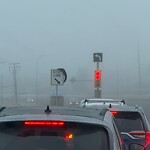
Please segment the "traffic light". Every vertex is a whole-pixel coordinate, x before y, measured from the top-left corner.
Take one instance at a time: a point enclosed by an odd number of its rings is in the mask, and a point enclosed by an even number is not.
[[[101,86],[101,70],[95,70],[94,79],[94,84],[95,88],[100,88]]]
[[[101,71],[99,70],[95,70],[95,80],[100,80],[101,78]]]

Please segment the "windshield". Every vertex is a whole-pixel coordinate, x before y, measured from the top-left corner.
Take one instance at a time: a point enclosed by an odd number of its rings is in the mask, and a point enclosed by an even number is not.
[[[62,126],[62,123],[57,126],[56,124],[51,126],[46,124],[45,122],[33,121],[29,122],[28,120],[28,123],[24,124],[24,122],[10,122],[0,123],[0,139],[1,143],[0,146],[0,150],[28,150],[58,150],[62,149],[63,150],[90,150],[94,148],[94,150],[109,150],[108,132],[107,131],[104,127],[94,125],[90,125],[78,123],[73,123],[65,122]]]
[[[115,116],[114,114],[116,122],[121,132],[125,132],[138,131],[144,131],[144,129],[142,119],[140,114],[135,112],[117,112],[117,113]]]
[[[5,113],[1,113],[1,107],[18,107],[39,106],[43,106],[42,115],[47,106],[51,107],[56,106],[72,108],[81,106],[81,100],[90,99],[102,99],[125,100],[126,105],[133,106],[140,105],[148,117],[148,121],[150,121],[150,29],[150,0],[0,0],[0,116],[7,113],[7,108]],[[22,143],[24,149],[32,144],[25,143],[28,141],[39,144],[38,139],[38,135],[24,137],[12,136],[12,128],[7,134],[1,129],[1,138],[0,146],[7,145],[6,149],[12,149],[12,145],[19,149],[15,143]],[[121,131],[128,132],[135,130],[143,130],[142,118],[138,115],[133,119],[122,116],[117,118]],[[86,143],[82,149],[87,150],[95,149],[91,147],[97,143],[93,141],[91,146],[89,140],[97,136],[92,136],[93,132],[90,127],[91,134],[86,134],[85,139],[81,140],[81,143]],[[26,116],[26,113],[32,120],[32,114],[26,110],[22,112],[15,111],[16,115],[20,114]],[[87,107],[99,109],[99,103],[89,103]],[[117,105],[123,105],[119,103],[112,103],[112,105],[105,103],[105,105],[113,108]],[[49,114],[51,111],[49,110],[45,113]],[[10,117],[16,117],[9,113]],[[47,140],[48,136],[42,136]],[[77,141],[79,136],[74,137]],[[20,129],[15,132],[20,132]]]

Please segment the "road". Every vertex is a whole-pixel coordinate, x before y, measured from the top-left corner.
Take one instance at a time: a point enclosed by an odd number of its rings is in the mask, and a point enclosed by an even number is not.
[[[129,97],[124,98],[124,100],[125,100],[127,105],[134,106],[138,105],[142,107],[143,108],[146,115],[150,123],[150,97],[141,97],[143,96],[139,97],[137,95],[136,99],[135,96],[131,97],[133,98]],[[74,107],[78,105],[70,105],[70,106]],[[66,104],[67,107],[69,104]]]
[[[129,105],[133,106],[137,105],[141,106],[144,110],[148,118],[148,119],[150,123],[150,96],[148,97],[143,97],[145,96],[138,97],[138,95],[135,99],[135,96],[131,97],[126,96],[125,98],[125,95],[123,99],[126,101],[127,105]],[[5,99],[4,104],[1,104],[1,106],[15,106],[15,102],[14,104],[13,101],[10,99]],[[40,104],[45,105],[49,104],[50,100],[50,99],[44,97],[40,98],[42,99],[40,102]],[[19,99],[20,101],[20,105],[18,106],[24,106],[25,104],[25,102],[28,106],[30,105],[34,105],[34,102],[33,104],[31,103],[26,103],[28,102],[23,100],[25,100],[24,98],[21,102],[21,99]],[[77,98],[78,101],[82,99],[85,99],[83,98]],[[65,104],[67,106],[71,104]],[[69,100],[69,98],[66,99]]]

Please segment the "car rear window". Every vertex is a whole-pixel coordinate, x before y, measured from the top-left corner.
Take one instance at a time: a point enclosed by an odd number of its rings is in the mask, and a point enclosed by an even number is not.
[[[121,132],[125,132],[136,131],[143,131],[144,129],[141,116],[139,113],[135,112],[118,112],[114,115],[115,117],[116,123],[118,126]]]
[[[62,124],[53,123],[49,124],[46,122],[36,121],[28,122],[26,125],[25,122],[16,121],[14,122],[6,122],[0,123],[0,150],[54,150],[92,150],[90,149],[98,150],[102,149],[105,150],[109,150],[109,141],[108,134],[107,130],[103,127],[98,125],[95,125],[80,123],[65,122]]]

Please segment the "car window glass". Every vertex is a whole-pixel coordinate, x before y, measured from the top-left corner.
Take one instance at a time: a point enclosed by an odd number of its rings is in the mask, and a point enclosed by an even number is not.
[[[61,127],[42,127],[36,126],[38,127],[32,126],[33,127],[27,126],[27,127],[22,125],[22,122],[12,122],[8,123],[1,123],[0,126],[0,139],[1,143],[0,146],[0,150],[8,150],[12,149],[17,150],[28,150],[36,150],[40,148],[45,148],[46,150],[50,149],[55,150],[61,150],[59,149],[66,150],[91,150],[94,146],[94,150],[109,150],[109,146],[108,135],[106,129],[100,126],[91,125],[75,123],[66,123],[65,126]]]
[[[116,116],[115,114],[115,119],[120,130],[122,132],[138,131],[144,130],[143,123],[142,124],[142,119],[139,113],[133,112],[119,112]]]

